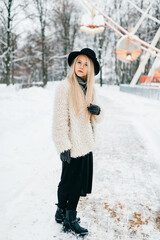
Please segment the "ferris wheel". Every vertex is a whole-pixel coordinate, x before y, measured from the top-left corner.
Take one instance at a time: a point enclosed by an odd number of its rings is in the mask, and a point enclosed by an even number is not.
[[[146,52],[145,56],[140,63],[138,68],[130,84],[132,87],[136,84],[140,76],[143,71],[148,60],[151,55],[156,58],[150,71],[148,75],[152,76],[155,69],[155,65],[160,67],[160,49],[155,47],[160,37],[160,26],[159,28],[150,44],[144,41],[137,36],[136,37],[136,33],[139,28],[146,17],[160,24],[159,20],[148,14],[149,11],[156,0],[152,0],[146,10],[144,11],[135,5],[131,0],[127,0],[134,8],[142,14],[141,18],[139,20],[134,28],[129,32],[100,10],[89,0],[81,0],[82,4],[85,6],[89,13],[82,17],[82,22],[80,28],[83,31],[87,33],[95,33],[93,34],[99,33],[103,31],[105,25],[117,34],[119,35],[120,39],[117,44],[116,49],[116,55],[119,60],[125,62],[131,62],[137,59],[140,55],[142,51]]]

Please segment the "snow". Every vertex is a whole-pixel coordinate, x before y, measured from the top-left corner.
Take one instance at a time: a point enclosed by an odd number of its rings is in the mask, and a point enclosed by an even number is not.
[[[160,145],[160,102],[155,100],[148,99],[119,91],[119,87],[113,86],[104,86],[102,88],[96,85],[99,96],[99,100],[105,111],[104,120],[99,125],[97,129],[97,138],[96,147],[94,153],[94,169],[93,192],[85,198],[81,198],[78,208],[78,216],[81,217],[81,225],[88,228],[89,234],[85,239],[89,240],[110,239],[120,239],[124,240],[131,239],[137,240],[144,239],[149,240],[160,239],[159,224],[159,208],[160,186],[159,182],[160,170],[160,153],[159,149]],[[63,233],[61,225],[55,222],[54,217],[57,199],[56,193],[61,171],[61,163],[55,149],[51,136],[54,92],[58,82],[53,83],[49,83],[46,88],[34,87],[26,89],[19,89],[18,85],[6,87],[5,85],[0,85],[0,154],[1,158],[0,165],[0,189],[1,193],[0,202],[0,224],[1,228],[0,235],[0,239],[7,240],[47,240],[54,239],[58,240],[69,239],[76,239],[76,237],[70,234]]]

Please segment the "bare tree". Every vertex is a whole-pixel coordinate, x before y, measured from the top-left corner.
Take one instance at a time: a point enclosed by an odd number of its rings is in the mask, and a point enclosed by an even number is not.
[[[18,36],[15,31],[16,25],[16,21],[15,21],[20,10],[24,10],[22,9],[26,7],[25,3],[24,6],[22,3],[18,3],[14,0],[1,0],[0,9],[0,27],[1,25],[0,34],[0,51],[1,59],[0,57],[1,65],[4,67],[0,70],[1,76],[1,78],[2,82],[7,84],[8,85],[12,83],[13,85],[14,83],[14,70],[15,66],[14,62],[17,61],[17,56],[18,56],[17,52],[18,48],[17,44]]]
[[[47,84],[48,78],[47,58],[47,51],[46,36],[45,32],[47,23],[48,12],[47,5],[47,0],[33,0],[34,3],[36,7],[38,15],[38,18],[40,23],[41,33],[41,59],[42,75],[42,79],[44,86]]]
[[[24,83],[29,85],[35,84],[35,82],[39,82],[39,78],[40,80],[42,76],[42,50],[41,37],[41,33],[37,32],[31,34],[29,32],[26,38],[25,44],[21,47],[20,52],[22,59],[22,60],[20,63],[21,67],[20,68],[19,73],[22,77]],[[51,53],[48,51],[45,58],[45,64],[47,67],[47,71],[49,67],[51,67],[52,62],[51,59]],[[46,41],[45,46],[47,50],[50,49],[50,42],[48,41]],[[48,80],[50,77],[48,72],[48,74]],[[23,76],[24,74],[25,72],[25,76]],[[44,87],[44,83],[43,81],[43,85]]]
[[[53,10],[53,16],[54,16],[53,20],[54,26],[56,30],[56,45],[55,54],[58,54],[66,56],[69,52],[73,49],[76,36],[78,29],[78,21],[79,19],[78,14],[78,10],[75,5],[73,1],[67,0],[60,0],[57,2],[55,2]],[[62,66],[63,71],[62,72],[62,76],[65,76],[67,72],[67,59],[65,58],[61,59],[61,63],[59,60],[59,66]],[[62,65],[62,61],[63,61],[63,65]]]
[[[1,23],[6,36],[4,36],[3,41],[3,57],[5,68],[4,75],[6,84],[9,85],[11,81],[11,60],[12,48],[11,37],[12,33],[12,29],[11,25],[14,17],[12,14],[12,12],[13,0],[7,0],[9,1],[2,0],[3,5],[2,5],[0,10],[1,14]]]

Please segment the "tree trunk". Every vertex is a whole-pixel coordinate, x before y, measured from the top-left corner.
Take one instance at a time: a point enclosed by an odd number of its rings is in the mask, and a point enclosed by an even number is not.
[[[41,62],[42,66],[42,75],[43,85],[45,86],[47,84],[48,78],[48,73],[47,66],[45,62],[45,57],[46,51],[45,47],[46,49],[45,42],[45,28],[43,25],[41,29],[42,46],[42,64]]]
[[[8,10],[7,26],[7,51],[5,65],[6,65],[6,69],[5,80],[7,85],[11,84],[10,83],[11,67],[11,61],[10,63],[11,59],[11,29],[10,31],[11,23],[11,14],[12,0],[9,0],[8,3],[7,12]]]

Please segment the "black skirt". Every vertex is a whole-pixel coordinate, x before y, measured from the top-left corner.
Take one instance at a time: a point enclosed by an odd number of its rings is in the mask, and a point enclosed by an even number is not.
[[[91,152],[83,156],[75,158],[71,158],[71,163],[69,164],[65,162],[62,163],[62,169],[61,180],[58,186],[64,194],[69,195],[82,196],[86,196],[87,193],[91,193],[92,189],[93,168],[93,153]]]

